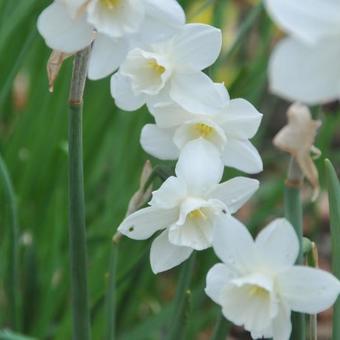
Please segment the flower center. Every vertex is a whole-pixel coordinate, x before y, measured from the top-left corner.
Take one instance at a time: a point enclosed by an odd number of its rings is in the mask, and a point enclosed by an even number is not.
[[[197,210],[194,210],[188,214],[189,219],[202,219],[206,220],[207,218],[206,214],[200,209],[195,209]]]
[[[268,298],[269,294],[268,290],[267,290],[264,288],[257,285],[253,285],[249,288],[249,292],[250,296],[259,298],[263,299]]]
[[[166,71],[164,70],[166,70],[164,66],[158,64],[156,60],[154,59],[150,59],[148,62],[148,66],[157,74],[160,76],[161,75]]]
[[[214,129],[210,126],[203,123],[199,123],[194,126],[194,127],[197,133],[198,131],[199,136],[204,137],[202,138],[206,138],[208,137],[213,133]]]
[[[121,2],[123,0],[100,0],[100,3],[105,7],[111,10],[118,6]]]

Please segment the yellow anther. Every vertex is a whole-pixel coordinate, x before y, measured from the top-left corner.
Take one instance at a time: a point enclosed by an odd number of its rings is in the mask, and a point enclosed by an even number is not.
[[[204,137],[202,138],[206,138],[208,137],[213,133],[214,129],[210,126],[203,123],[199,123],[195,125],[195,129],[197,133],[198,131],[199,136]]]
[[[101,4],[109,9],[113,9],[120,4],[122,0],[100,0]]]
[[[268,291],[266,289],[256,285],[255,285],[251,287],[249,291],[249,294],[254,297],[257,296],[255,297],[263,298],[268,297]]]
[[[206,220],[207,218],[207,216],[203,213],[201,209],[197,209],[193,211],[188,214],[189,219],[202,219]]]
[[[159,75],[161,75],[165,72],[166,68],[161,65],[159,65],[155,59],[150,59],[148,62],[149,67],[156,73]]]

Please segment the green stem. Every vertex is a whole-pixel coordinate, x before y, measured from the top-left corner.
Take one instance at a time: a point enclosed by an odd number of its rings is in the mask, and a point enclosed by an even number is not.
[[[340,186],[338,178],[335,170],[330,161],[326,159],[325,163],[326,167],[326,174],[328,189],[329,198],[330,220],[331,227],[332,257],[332,270],[334,275],[340,280],[340,249],[339,245],[340,241]],[[332,339],[336,340],[340,339],[340,298],[339,296],[333,308],[333,330]]]
[[[285,216],[290,222],[294,228],[298,236],[300,247],[299,256],[298,254],[297,264],[303,264],[303,213],[300,190],[302,181],[303,179],[301,171],[296,161],[292,158],[290,164],[287,181],[286,182],[284,200]],[[303,314],[297,313],[292,313],[292,326],[293,326],[291,338],[293,340],[305,340],[305,318]]]
[[[85,213],[83,166],[82,117],[83,110],[82,107],[83,96],[87,73],[90,48],[86,49],[77,53],[75,57],[70,93],[69,128],[69,224],[70,246],[71,276],[73,320],[73,340],[90,340],[90,321],[88,303],[87,272],[87,257],[86,236]]]
[[[227,339],[227,337],[230,331],[231,327],[231,323],[223,316],[222,311],[216,323],[214,331],[212,338],[212,340],[223,340]]]
[[[167,338],[167,340],[174,340],[181,339],[184,327],[183,321],[185,318],[186,305],[188,301],[188,292],[192,277],[195,261],[195,252],[188,261],[186,261],[183,266],[180,273],[180,277],[178,283],[174,305],[172,321]]]
[[[110,263],[110,268],[108,282],[108,287],[106,299],[107,309],[107,340],[114,340],[116,331],[115,327],[116,319],[116,288],[117,282],[116,284],[117,271],[118,249],[118,243],[114,242],[112,245]]]
[[[9,306],[10,310],[9,314],[11,327],[15,330],[17,330],[19,321],[18,319],[19,301],[18,272],[18,231],[17,208],[15,196],[13,186],[5,163],[0,156],[0,176],[2,180],[6,197],[8,203],[10,219],[10,246],[9,251],[8,274],[8,288]]]

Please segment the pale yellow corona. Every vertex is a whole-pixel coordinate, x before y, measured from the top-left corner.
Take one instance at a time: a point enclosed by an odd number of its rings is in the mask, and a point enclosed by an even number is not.
[[[105,7],[109,9],[113,9],[119,5],[122,1],[123,0],[100,0],[100,3]]]
[[[155,59],[150,59],[148,62],[149,67],[156,73],[159,75],[162,75],[165,71],[165,66],[164,68],[161,64],[160,66]]]
[[[212,134],[214,129],[210,126],[203,123],[199,123],[194,126],[194,127],[197,133],[198,131],[199,136],[204,137],[202,138],[206,138],[208,137]]]
[[[188,217],[190,218],[188,219],[202,219],[207,220],[207,216],[203,213],[201,209],[197,209],[189,213]]]

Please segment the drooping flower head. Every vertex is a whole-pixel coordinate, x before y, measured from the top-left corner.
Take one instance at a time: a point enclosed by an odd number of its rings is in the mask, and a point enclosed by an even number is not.
[[[284,219],[275,220],[260,232],[254,242],[246,227],[232,217],[220,217],[216,223],[213,240],[213,247],[217,255],[224,262],[215,265],[208,273],[207,278],[206,293],[211,299],[222,307],[222,312],[227,319],[251,332],[252,338],[256,339],[264,337],[276,340],[288,340],[291,332],[291,311],[310,314],[316,314],[330,307],[335,301],[340,292],[340,282],[331,274],[318,269],[294,265],[299,252],[299,243],[295,231],[288,221]]]
[[[261,171],[263,167],[261,158],[255,147],[250,143],[249,139],[253,137],[257,131],[263,116],[246,100],[240,99],[230,100],[228,93],[223,84],[215,84],[216,89],[219,91],[221,98],[226,104],[222,111],[216,114],[200,114],[192,113],[183,109],[174,102],[163,103],[159,103],[150,107],[152,113],[156,120],[156,124],[148,124],[143,128],[141,136],[141,143],[145,151],[160,159],[177,159],[181,151],[186,144],[191,141],[199,138],[203,138],[213,144],[221,155],[224,165],[237,168],[248,173],[257,173]]]
[[[226,99],[222,97],[212,81],[202,70],[213,64],[221,51],[222,39],[220,30],[208,25],[200,24],[187,24],[169,40],[159,43],[150,45],[147,49],[136,48],[129,52],[126,59],[117,73],[113,75],[111,82],[111,93],[117,105],[122,109],[130,111],[138,109],[145,103],[149,106],[154,103],[172,100],[188,111],[196,113],[216,113],[222,110],[226,103]]]
[[[275,49],[271,57],[269,71],[270,85],[273,92],[289,100],[302,102],[311,105],[329,102],[340,98],[340,69],[338,61],[340,57],[340,48],[339,44],[340,36],[340,2],[336,0],[298,0],[265,0],[266,8],[273,19],[289,36],[281,41]]]
[[[185,22],[184,12],[176,0],[165,0],[161,1],[149,0],[56,0],[42,12],[38,20],[38,30],[50,48],[66,53],[74,53],[86,47],[95,40],[89,67],[89,78],[98,79],[107,76],[118,68],[131,48],[155,42],[167,38],[177,31]]]
[[[191,142],[183,149],[176,167],[176,177],[169,177],[158,190],[154,192],[148,207],[141,210],[127,217],[118,228],[119,232],[133,239],[142,240],[150,237],[159,230],[163,230],[159,236],[153,241],[150,257],[152,269],[155,273],[167,270],[178,265],[187,259],[194,250],[202,250],[211,246],[212,238],[216,217],[222,214],[231,214],[236,212],[251,196],[257,189],[259,184],[257,180],[240,177],[235,178],[229,181],[219,184],[222,177],[223,167],[219,154],[211,144],[203,139]]]

